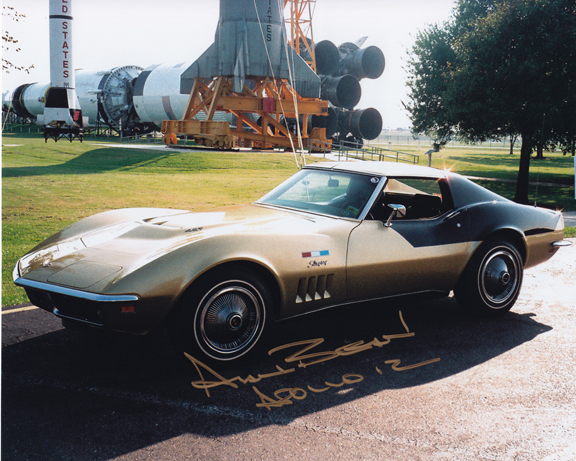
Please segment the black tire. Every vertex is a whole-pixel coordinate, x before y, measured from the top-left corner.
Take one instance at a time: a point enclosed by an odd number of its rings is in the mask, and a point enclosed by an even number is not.
[[[228,363],[236,361],[257,349],[263,342],[272,320],[272,298],[268,289],[258,276],[248,271],[231,270],[205,278],[196,283],[183,297],[177,307],[170,326],[170,333],[179,349],[192,355],[203,362],[213,363]]]
[[[476,314],[488,316],[496,316],[503,315],[511,309],[517,300],[523,280],[523,261],[517,249],[511,244],[505,241],[493,241],[482,244],[471,259],[454,291],[457,300],[461,306]]]

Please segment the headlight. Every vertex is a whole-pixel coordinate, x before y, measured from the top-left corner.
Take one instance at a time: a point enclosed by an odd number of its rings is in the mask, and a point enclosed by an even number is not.
[[[18,270],[21,276],[26,275],[30,269],[38,265],[45,265],[56,259],[60,258],[86,247],[81,239],[78,238],[64,241],[58,243],[28,254],[22,257],[19,262]]]

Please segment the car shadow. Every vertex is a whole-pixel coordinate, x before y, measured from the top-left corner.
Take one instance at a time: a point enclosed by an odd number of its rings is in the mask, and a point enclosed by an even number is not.
[[[42,165],[2,168],[2,177],[6,178],[15,177],[30,177],[52,175],[96,174],[119,170],[128,170],[144,167],[166,159],[176,154],[176,152],[167,152],[156,149],[128,149],[121,146],[117,148],[97,148],[76,156],[65,162],[51,165]]]
[[[551,329],[535,320],[533,315],[510,313],[500,319],[477,319],[463,314],[452,298],[432,301],[401,300],[351,305],[278,323],[265,351],[239,365],[215,369],[175,354],[164,332],[142,337],[106,335],[60,330],[3,347],[2,417],[2,459],[109,459],[186,434],[214,437],[231,435],[270,425],[286,425],[300,417],[344,404],[360,398],[389,390],[410,388],[458,374],[507,352]]]

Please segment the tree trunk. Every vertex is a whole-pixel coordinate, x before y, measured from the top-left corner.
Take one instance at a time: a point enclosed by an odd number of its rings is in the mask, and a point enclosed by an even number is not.
[[[517,138],[518,137],[514,135],[510,135],[510,150],[509,154],[512,155],[513,155],[514,149],[514,145]]]
[[[522,139],[519,170],[517,180],[517,184],[516,193],[514,199],[515,202],[523,204],[528,204],[529,176],[530,161],[533,148],[533,142],[531,136],[522,133]]]
[[[544,160],[543,149],[544,151],[543,146],[542,144],[538,144],[537,147],[537,154],[535,158],[537,160]]]

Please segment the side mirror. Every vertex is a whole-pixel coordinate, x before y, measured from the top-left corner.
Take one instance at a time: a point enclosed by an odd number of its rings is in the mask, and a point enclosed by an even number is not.
[[[392,209],[392,211],[387,221],[384,225],[386,227],[391,227],[392,225],[391,220],[398,216],[401,217],[405,217],[406,215],[406,208],[404,205],[396,204],[388,204],[387,206]]]

